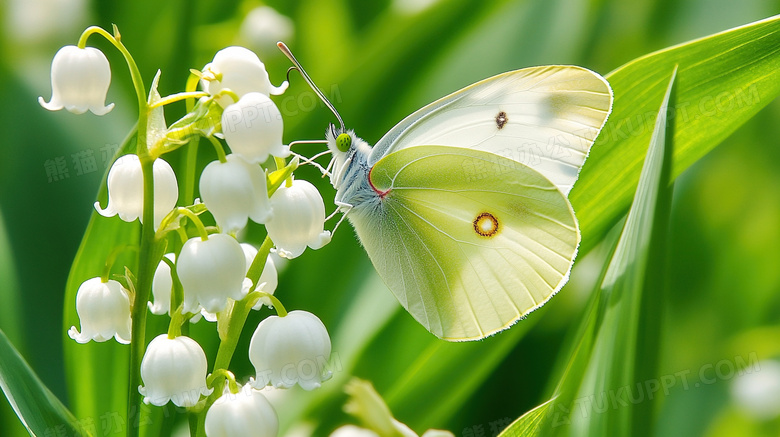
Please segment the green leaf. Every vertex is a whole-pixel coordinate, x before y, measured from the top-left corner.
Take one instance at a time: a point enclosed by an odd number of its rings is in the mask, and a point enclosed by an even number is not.
[[[32,436],[56,435],[78,435],[79,430],[74,427],[76,419],[59,400],[44,385],[7,338],[4,332],[0,330],[0,387],[19,418]]]
[[[671,194],[668,188],[674,127],[673,119],[667,124],[667,111],[675,82],[675,71],[671,78],[659,110],[637,190],[622,233],[586,315],[578,346],[573,353],[557,392],[553,408],[542,428],[528,429],[527,435],[652,435],[653,398],[646,386],[637,386],[637,382],[654,379],[660,327],[657,321],[661,316],[663,293],[659,292],[658,284],[663,276],[663,264],[657,261],[663,259],[671,200]]]
[[[499,437],[523,437],[536,435],[546,416],[550,407],[556,399],[552,399],[530,410],[522,416],[510,424],[508,428],[503,431],[499,435]]]
[[[678,93],[673,115],[678,125],[674,133],[673,177],[677,176],[712,149],[780,94],[780,15],[646,55],[624,65],[606,76],[613,89],[615,98],[612,114],[595,144],[570,197],[579,219],[583,237],[581,252],[587,252],[624,213],[636,188],[643,157],[651,136],[653,121],[669,72],[678,64]]]

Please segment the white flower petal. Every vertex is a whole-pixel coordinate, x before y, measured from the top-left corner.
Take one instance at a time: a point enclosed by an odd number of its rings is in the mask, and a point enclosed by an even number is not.
[[[97,115],[104,115],[113,109],[114,104],[105,105],[106,94],[110,84],[111,76],[110,66],[106,57],[99,49],[88,47],[83,49],[71,45],[63,47],[56,53],[52,62],[51,80],[52,84],[52,99],[47,103],[39,96],[39,103],[45,108],[52,111],[64,108],[73,113],[80,114],[89,110]]]
[[[238,393],[232,394],[226,389],[224,394],[215,402],[207,412],[204,426],[207,437],[229,437],[242,436],[265,437],[277,437],[279,427],[278,418],[274,408],[262,393],[248,385],[244,385]]]
[[[208,396],[213,390],[206,387],[207,363],[206,356],[199,344],[190,338],[182,336],[170,340],[166,334],[162,334],[153,339],[148,346],[141,363],[141,375],[144,385],[139,387],[139,391],[144,397],[144,403],[159,406],[165,405],[169,401],[180,407],[191,407],[197,403],[201,395]]]
[[[103,283],[100,277],[94,277],[82,283],[77,292],[76,301],[76,307],[81,325],[81,333],[75,327],[71,327],[67,334],[79,343],[86,343],[91,340],[102,342],[109,340],[113,337],[122,344],[130,344],[131,332],[130,303],[127,290],[123,288],[119,282],[113,280]]]
[[[197,313],[201,306],[208,312],[216,313],[226,308],[228,298],[239,300],[243,296],[242,289],[246,271],[244,254],[239,244],[233,237],[223,234],[212,234],[205,242],[198,237],[188,240],[182,247],[176,267],[179,277],[184,289],[184,312]]]
[[[266,94],[255,92],[246,94],[237,102],[226,107],[222,115],[222,132],[227,143],[233,153],[241,156],[250,163],[261,163],[267,160],[269,156],[284,158],[290,155],[289,147],[282,143],[283,125],[282,117],[277,107]]]
[[[140,161],[137,155],[129,154],[121,157],[116,160],[109,171],[107,182],[109,200],[106,209],[100,208],[99,202],[94,203],[97,212],[105,217],[111,217],[118,214],[123,221],[131,222],[137,219],[141,220],[143,211],[143,175]],[[175,206],[178,199],[178,187],[174,171],[168,163],[161,159],[156,159],[153,165],[154,193],[154,208],[155,228],[157,228],[162,220]]]
[[[209,163],[201,174],[199,185],[201,194],[204,203],[214,217],[221,230],[228,233],[237,232],[245,227],[249,218],[258,223],[264,223],[272,214],[267,192],[266,178],[262,168],[258,165],[248,163],[240,156],[232,154],[227,156],[227,162],[223,163],[216,161]]]
[[[284,185],[277,190],[271,198],[271,206],[274,212],[274,216],[266,225],[269,235],[274,243],[280,256],[287,258],[294,258],[302,254],[307,245],[313,249],[319,249],[330,241],[330,232],[323,230],[325,218],[325,211],[323,199],[315,187],[307,181],[295,179],[291,188]]]
[[[328,367],[328,362],[331,350],[331,343],[327,330],[321,321],[313,313],[297,310],[288,313],[285,317],[271,316],[261,321],[250,340],[249,357],[257,373],[252,385],[259,389],[269,384],[279,388],[289,388],[297,384],[307,391],[320,387],[321,383],[331,377],[332,373]]]
[[[283,93],[289,84],[285,81],[280,87],[274,87],[271,83],[264,65],[254,52],[243,47],[234,46],[218,51],[212,62],[204,67],[204,78],[201,82],[204,90],[213,96],[223,89],[229,89],[235,93],[241,98],[248,93],[255,92],[267,95],[272,94],[278,95]],[[235,102],[228,96],[223,96],[216,100],[224,108]]]

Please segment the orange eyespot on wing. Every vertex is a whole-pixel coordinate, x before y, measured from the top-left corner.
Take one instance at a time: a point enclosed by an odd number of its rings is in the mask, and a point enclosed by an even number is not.
[[[474,231],[479,235],[483,237],[492,237],[498,234],[499,230],[499,221],[494,215],[488,212],[482,212],[474,219],[473,224]]]

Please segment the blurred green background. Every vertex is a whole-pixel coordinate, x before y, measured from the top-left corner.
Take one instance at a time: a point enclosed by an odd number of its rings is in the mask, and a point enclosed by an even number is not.
[[[117,103],[113,112],[103,117],[44,111],[36,97],[50,98],[49,65],[60,46],[75,43],[85,26],[117,24],[148,85],[157,69],[162,69],[161,95],[181,91],[190,68],[202,68],[221,47],[240,43],[258,52],[275,84],[282,81],[289,62],[273,48],[274,34],[266,37],[248,15],[262,4],[254,1],[167,1],[3,0],[2,7],[2,53],[0,57],[0,127],[5,136],[0,163],[0,325],[51,390],[67,404],[80,387],[67,387],[64,370],[62,313],[65,282],[110,157],[135,120],[134,98],[125,65],[115,50],[96,37],[89,43],[102,48],[111,62],[113,78],[107,101]],[[645,53],[771,16],[780,11],[780,2],[709,0],[612,0],[442,1],[279,0],[266,3],[290,19],[289,46],[357,134],[372,144],[405,115],[435,99],[475,81],[508,70],[542,64],[578,64],[604,74]],[[730,362],[780,359],[780,103],[773,102],[676,181],[668,259],[671,269],[659,375],[689,372],[689,387],[675,386],[659,405],[658,436],[778,435],[780,411],[759,417],[731,394],[739,377],[726,371]],[[304,308],[320,316],[334,337],[334,351],[342,368],[329,391],[317,394],[296,393],[277,408],[285,428],[321,435],[350,419],[341,412],[340,384],[351,374],[372,380],[398,418],[420,432],[433,427],[450,429],[458,436],[489,435],[545,399],[562,343],[579,317],[600,263],[595,255],[579,259],[571,283],[544,308],[508,332],[469,346],[470,353],[456,370],[436,360],[456,359],[458,345],[436,345],[378,283],[367,257],[346,225],[322,251],[308,251],[284,270],[277,293],[288,308]],[[321,138],[331,117],[296,75],[288,93],[276,99],[285,120],[285,141]],[[26,435],[4,400],[0,404],[0,436]],[[313,168],[304,168],[297,175],[319,184],[327,205],[335,193]],[[238,376],[250,376],[251,367],[239,348],[233,367]],[[51,176],[46,166],[59,160],[68,172]],[[213,345],[215,336],[199,324],[194,333]],[[416,380],[428,370],[441,378],[428,385]],[[95,156],[96,169],[81,167],[79,157]],[[166,110],[170,122],[183,114],[182,106]],[[512,335],[524,336],[517,344],[499,340]],[[251,228],[245,238],[258,240],[263,234]],[[298,151],[309,156],[320,150],[313,146]],[[264,314],[254,314],[247,325],[253,327]],[[204,162],[214,158],[204,146]],[[428,353],[434,361],[418,359]],[[434,373],[438,365],[448,373]]]

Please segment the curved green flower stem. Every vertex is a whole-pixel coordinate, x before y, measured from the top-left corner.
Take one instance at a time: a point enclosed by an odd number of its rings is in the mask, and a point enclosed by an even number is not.
[[[193,92],[195,91],[200,80],[200,75],[194,73],[192,69],[187,81],[185,87],[185,92]],[[191,113],[193,111],[195,104],[194,98],[188,98],[185,103],[187,113]]]
[[[201,221],[197,215],[188,209],[180,207],[181,208],[177,208],[177,211],[180,215],[185,216],[191,220],[196,227],[198,231],[200,238],[204,241],[208,239],[208,232],[206,228]]]
[[[163,106],[180,101],[188,99],[204,97],[209,95],[208,93],[201,91],[197,91],[193,92],[186,92],[178,93],[162,98],[158,100],[153,104],[149,106],[149,109],[152,109]]]
[[[227,161],[226,159],[226,155],[221,143],[214,137],[210,136],[206,138],[208,138],[214,147],[215,150],[218,158],[221,163],[226,163]]]
[[[217,378],[221,378],[224,385],[224,381],[227,381],[231,393],[236,394],[239,390],[234,374],[228,370],[224,369],[219,369],[208,376],[206,381],[208,387],[213,388],[217,391],[217,387],[213,385],[217,379]]]
[[[249,294],[245,299],[251,303],[250,307],[254,306],[259,299],[263,297],[268,297],[271,301],[273,306],[279,317],[286,317],[288,313],[285,308],[282,304],[280,300],[273,295],[265,292],[260,291],[256,291]]]
[[[121,36],[115,24],[114,27],[114,35],[112,35],[100,27],[96,26],[92,26],[86,29],[81,35],[77,46],[85,49],[87,40],[92,34],[98,34],[102,36],[118,49],[125,59],[130,71],[131,78],[138,101],[139,113],[137,142],[137,153],[140,157],[149,153],[145,144],[147,140],[148,114],[149,110],[147,102],[147,97],[140,72],[133,58],[127,49],[121,42]]]
[[[262,275],[267,258],[273,245],[273,243],[270,237],[266,236],[254,259],[247,272],[246,277],[252,281],[252,291],[257,287],[259,279]]]
[[[138,247],[134,245],[122,245],[114,248],[109,254],[107,258],[102,272],[100,278],[101,278],[101,282],[105,283],[109,281],[110,272],[115,262],[118,255],[123,252],[127,250],[132,250],[137,251]]]
[[[196,136],[191,139],[186,152],[185,177],[183,191],[183,200],[187,205],[191,205],[194,201],[195,176],[197,163],[197,158],[200,136]]]

